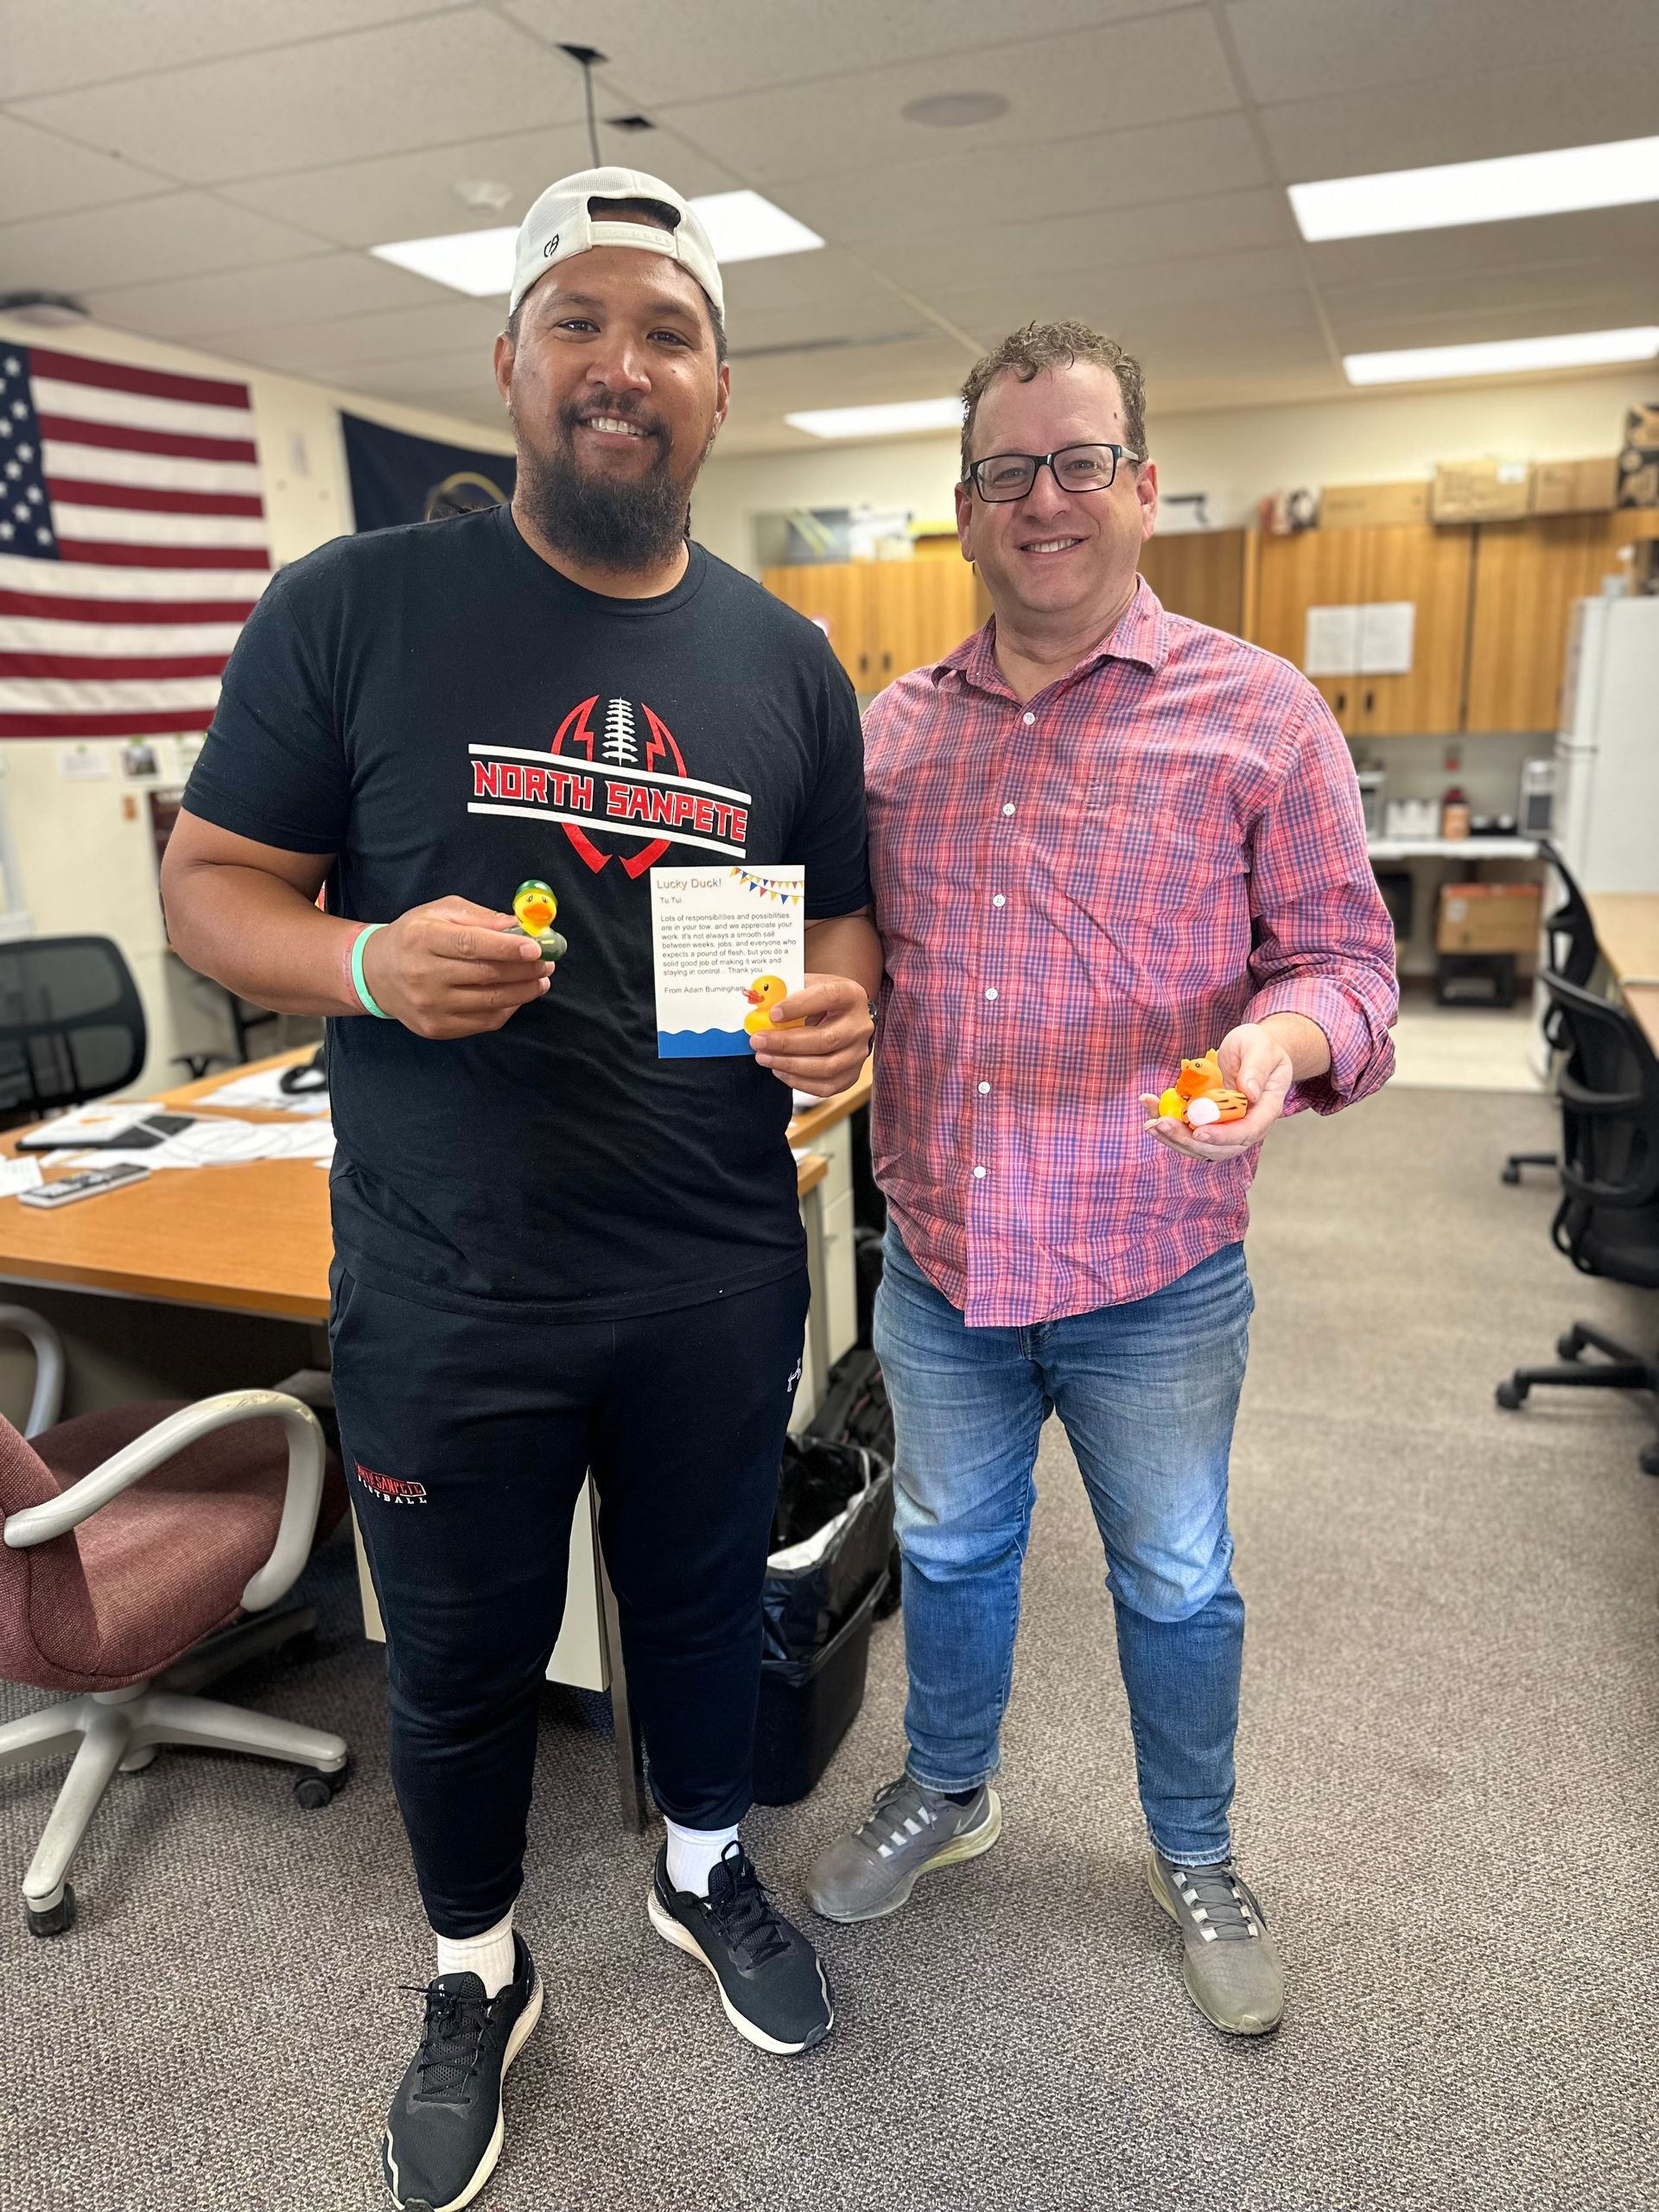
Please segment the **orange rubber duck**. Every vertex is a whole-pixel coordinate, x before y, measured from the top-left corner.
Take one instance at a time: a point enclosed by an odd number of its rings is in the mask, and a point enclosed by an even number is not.
[[[1226,1087],[1219,1067],[1217,1051],[1213,1047],[1200,1059],[1183,1059],[1174,1084],[1163,1092],[1158,1103],[1158,1117],[1177,1119],[1193,1128],[1237,1122],[1247,1116],[1250,1103],[1243,1093]]]

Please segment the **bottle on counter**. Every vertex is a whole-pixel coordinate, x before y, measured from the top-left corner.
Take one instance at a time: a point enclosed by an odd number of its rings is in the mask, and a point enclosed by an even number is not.
[[[1471,810],[1466,796],[1457,779],[1460,772],[1460,755],[1454,750],[1449,750],[1445,757],[1446,770],[1452,779],[1443,797],[1440,811],[1440,837],[1449,841],[1466,839],[1471,833]]]

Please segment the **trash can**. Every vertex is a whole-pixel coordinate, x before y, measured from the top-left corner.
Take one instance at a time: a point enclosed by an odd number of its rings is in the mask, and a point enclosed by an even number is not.
[[[788,1804],[806,1795],[819,1779],[862,1703],[871,1624],[886,1592],[893,1539],[892,1476],[886,1461],[867,1449],[809,1438],[787,1439],[763,1599],[763,1657],[754,1746],[754,1793],[762,1804]]]

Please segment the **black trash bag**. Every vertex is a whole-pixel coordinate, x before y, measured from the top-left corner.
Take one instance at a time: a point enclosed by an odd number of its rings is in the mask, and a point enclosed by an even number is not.
[[[887,1464],[868,1450],[810,1437],[786,1438],[763,1599],[763,1656],[766,1661],[806,1661],[825,1649],[887,1572],[893,1541],[892,1479]],[[822,1544],[811,1541],[833,1524],[833,1532]]]

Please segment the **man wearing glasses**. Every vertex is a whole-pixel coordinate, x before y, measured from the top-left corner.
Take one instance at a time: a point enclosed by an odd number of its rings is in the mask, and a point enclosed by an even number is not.
[[[1337,1110],[1387,1080],[1397,1001],[1391,927],[1371,874],[1354,772],[1340,732],[1319,694],[1294,668],[1233,638],[1166,613],[1136,569],[1158,504],[1139,365],[1109,339],[1071,322],[1026,327],[976,365],[965,384],[959,539],[988,588],[994,620],[943,660],[893,684],[865,724],[874,885],[887,970],[879,1029],[874,1154],[890,1215],[874,1338],[895,1411],[909,1700],[907,1763],[863,1823],[819,1858],[808,1891],[821,1915],[853,1923],[899,1910],[921,1874],[986,1852],[1000,1835],[999,1732],[1008,1695],[1039,1430],[1058,1410],[1079,1465],[1104,1547],[1156,1901],[1180,1928],[1188,1993],[1217,2028],[1248,2037],[1274,2028],[1284,2008],[1281,1962],[1263,1912],[1234,1860],[1229,1825],[1243,1624],[1226,1514],[1228,1462],[1253,1301],[1242,1247],[1256,1147],[1282,1113]],[[1249,1109],[1238,1122],[1192,1131],[1154,1111],[1180,1060],[1211,1047]]]

